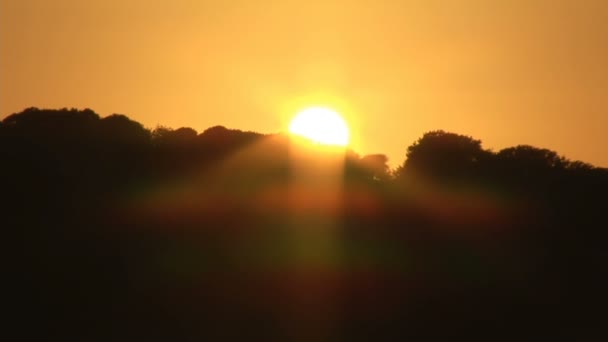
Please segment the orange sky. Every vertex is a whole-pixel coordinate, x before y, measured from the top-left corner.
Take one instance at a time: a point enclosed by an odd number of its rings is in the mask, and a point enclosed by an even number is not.
[[[361,153],[386,152],[394,167],[403,161],[406,147],[428,130],[442,129],[470,135],[483,141],[485,147],[496,149],[523,143],[554,149],[568,157],[608,167],[608,1],[602,0],[442,0],[291,1],[281,0],[0,0],[0,118],[31,106],[53,108],[66,107],[91,108],[103,115],[123,113],[151,128],[159,124],[171,127],[189,126],[201,131],[214,124],[271,134],[286,129],[288,119],[299,106],[325,104],[339,110],[351,124],[354,148]]]

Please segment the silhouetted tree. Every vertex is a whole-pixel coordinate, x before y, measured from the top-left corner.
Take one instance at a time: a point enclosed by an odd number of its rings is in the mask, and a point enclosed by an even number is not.
[[[365,170],[370,173],[370,178],[377,181],[385,182],[389,180],[391,176],[390,173],[390,169],[388,165],[388,157],[383,154],[373,154],[367,155],[361,158],[360,163]]]
[[[547,169],[563,169],[567,164],[566,158],[559,156],[556,152],[546,149],[537,148],[527,145],[520,145],[518,146],[504,149],[498,152],[497,157],[506,164],[510,164],[517,168],[538,170]]]
[[[184,145],[193,144],[193,143],[197,136],[197,131],[191,128],[184,127],[174,130],[161,126],[160,126],[152,131],[152,138],[155,144],[162,145]]]
[[[100,132],[102,136],[110,138],[118,143],[125,145],[137,145],[148,144],[150,137],[150,132],[144,128],[141,124],[130,119],[124,115],[118,114],[114,114],[100,120],[99,125]]]
[[[427,133],[407,149],[406,159],[396,172],[397,179],[406,179],[408,174],[414,177],[422,177],[436,180],[449,181],[467,179],[471,179],[480,175],[481,170],[486,164],[491,155],[490,151],[485,151],[481,146],[481,141],[462,135],[441,131],[435,131]]]

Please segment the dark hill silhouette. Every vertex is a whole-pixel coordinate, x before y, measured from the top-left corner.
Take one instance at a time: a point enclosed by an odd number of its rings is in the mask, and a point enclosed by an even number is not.
[[[233,339],[376,340],[403,338],[570,336],[606,336],[608,286],[606,213],[608,209],[608,171],[580,161],[571,161],[550,150],[521,145],[494,152],[483,148],[480,140],[444,131],[429,132],[406,149],[406,159],[396,171],[389,170],[387,157],[304,147],[283,134],[262,134],[214,126],[200,133],[189,127],[149,129],[121,114],[102,118],[91,110],[29,108],[0,121],[1,224],[4,228],[11,298],[10,314],[22,336],[82,340],[229,340]]]

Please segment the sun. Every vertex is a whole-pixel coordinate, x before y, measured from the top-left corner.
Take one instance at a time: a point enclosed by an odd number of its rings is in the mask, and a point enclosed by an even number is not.
[[[316,143],[326,145],[343,146],[347,146],[349,142],[349,130],[347,125],[343,118],[335,111],[328,108],[320,107],[310,107],[299,112],[291,121],[289,127],[289,131],[295,135],[304,137],[311,140]]]

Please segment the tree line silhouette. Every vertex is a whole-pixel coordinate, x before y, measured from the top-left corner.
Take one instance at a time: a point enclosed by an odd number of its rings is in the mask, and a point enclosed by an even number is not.
[[[324,187],[292,190],[296,168],[327,157],[321,153],[295,163],[291,137],[281,134],[262,134],[214,126],[198,134],[193,128],[147,128],[123,115],[100,116],[91,110],[30,108],[0,121],[0,176],[2,180],[2,216],[13,305],[10,314],[23,334],[92,340],[156,339],[160,340],[233,339],[382,340],[396,337],[523,336],[542,335],[605,336],[608,280],[607,255],[608,170],[578,161],[571,161],[550,150],[522,145],[491,152],[471,137],[443,131],[428,132],[406,149],[404,163],[392,171],[384,154],[360,155],[350,150],[344,152],[334,202],[325,201]]]

